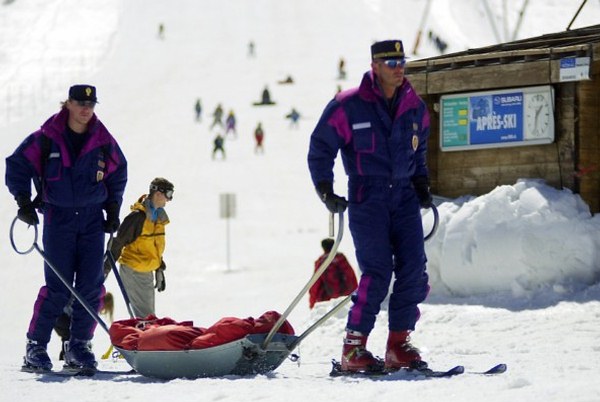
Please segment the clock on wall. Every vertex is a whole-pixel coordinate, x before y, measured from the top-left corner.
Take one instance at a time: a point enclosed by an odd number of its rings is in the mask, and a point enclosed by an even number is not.
[[[537,93],[531,95],[528,100],[526,107],[526,122],[527,136],[535,138],[542,137],[548,134],[548,130],[550,129],[552,112],[550,100],[547,94]]]

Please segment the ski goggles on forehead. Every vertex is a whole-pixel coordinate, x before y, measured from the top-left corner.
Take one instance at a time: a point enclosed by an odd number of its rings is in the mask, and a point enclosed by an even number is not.
[[[397,67],[404,67],[406,61],[403,57],[402,59],[392,59],[382,60],[381,62],[387,66],[388,67],[393,69]]]
[[[156,191],[160,192],[165,195],[165,196],[168,200],[172,200],[173,198],[173,196],[174,190],[170,189],[166,189],[156,186],[157,185],[152,185],[151,188],[152,191]]]

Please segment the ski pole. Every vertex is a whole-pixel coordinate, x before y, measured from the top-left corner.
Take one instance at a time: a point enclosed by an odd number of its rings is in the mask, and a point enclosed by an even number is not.
[[[281,327],[291,312],[296,306],[305,294],[324,272],[336,255],[338,247],[343,235],[343,227],[344,223],[343,212],[339,212],[338,232],[337,237],[328,256],[322,263],[296,297],[285,311],[280,317],[266,337],[261,346],[265,350],[279,328]]]
[[[29,254],[34,248],[40,254],[46,263],[54,273],[86,310],[103,329],[110,335],[108,327],[101,318],[96,311],[93,310],[87,302],[72,285],[65,278],[60,272],[49,260],[46,254],[39,246],[37,242],[38,234],[37,223],[34,227],[34,240],[31,247],[27,250],[23,252],[18,250],[14,242],[13,233],[15,224],[19,217],[15,217],[10,228],[10,239],[13,249],[19,254]]]
[[[119,287],[123,296],[130,318],[136,318],[131,307],[131,303],[117,268],[115,260],[110,249],[113,239],[113,235],[111,232],[109,240],[107,244],[107,249],[105,255],[105,257],[108,261],[114,274]]]

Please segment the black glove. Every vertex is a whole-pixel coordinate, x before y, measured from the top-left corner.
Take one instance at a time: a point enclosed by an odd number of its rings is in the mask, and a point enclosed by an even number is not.
[[[333,187],[332,183],[328,182],[321,182],[317,184],[316,190],[318,194],[321,199],[325,204],[328,210],[333,213],[340,213],[345,211],[349,202],[343,197],[336,195],[333,191]]]
[[[155,273],[155,287],[159,293],[166,289],[166,281],[164,273],[165,268],[162,267],[162,264],[161,267],[156,270]]]
[[[413,178],[412,182],[421,208],[429,208],[432,206],[433,200],[432,196],[429,190],[429,181],[428,177],[424,176],[418,176]]]
[[[106,216],[106,220],[103,221],[103,229],[105,233],[115,233],[118,229],[120,225],[119,212],[119,205],[116,203],[111,203],[105,206]]]
[[[29,197],[21,196],[16,198],[17,203],[19,207],[17,214],[18,219],[30,225],[35,225],[39,224],[39,219],[34,204]]]

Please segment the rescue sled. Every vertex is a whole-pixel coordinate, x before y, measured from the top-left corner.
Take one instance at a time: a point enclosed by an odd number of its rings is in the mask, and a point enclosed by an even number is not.
[[[205,349],[176,351],[133,351],[115,347],[136,372],[148,377],[163,379],[187,378],[218,377],[229,375],[244,375],[265,374],[278,368],[289,355],[298,337],[284,334],[276,334],[266,348],[261,347],[267,335],[252,334],[235,341]]]
[[[167,380],[179,378],[187,378],[220,377],[230,375],[248,375],[265,374],[276,370],[291,354],[294,349],[310,334],[328,319],[335,314],[351,300],[351,296],[347,296],[301,334],[298,336],[289,331],[291,327],[287,321],[287,317],[311,287],[323,273],[335,255],[342,237],[344,224],[343,213],[339,213],[338,233],[331,252],[283,314],[279,315],[277,321],[269,327],[268,333],[253,333],[219,345],[198,349],[168,350],[138,350],[116,345],[110,330],[98,314],[89,305],[48,259],[37,243],[38,231],[34,224],[35,238],[32,246],[27,251],[18,251],[13,239],[13,230],[17,217],[13,221],[10,231],[10,240],[15,251],[20,254],[27,254],[34,249],[38,251],[52,270],[102,328],[109,334],[113,346],[136,372],[148,377]],[[127,294],[123,286],[113,257],[107,247],[107,257],[123,294],[132,321],[139,320],[134,318]],[[426,240],[435,232],[439,218],[436,207],[432,206],[434,217],[433,227]],[[330,216],[330,234],[333,235],[333,214]]]

